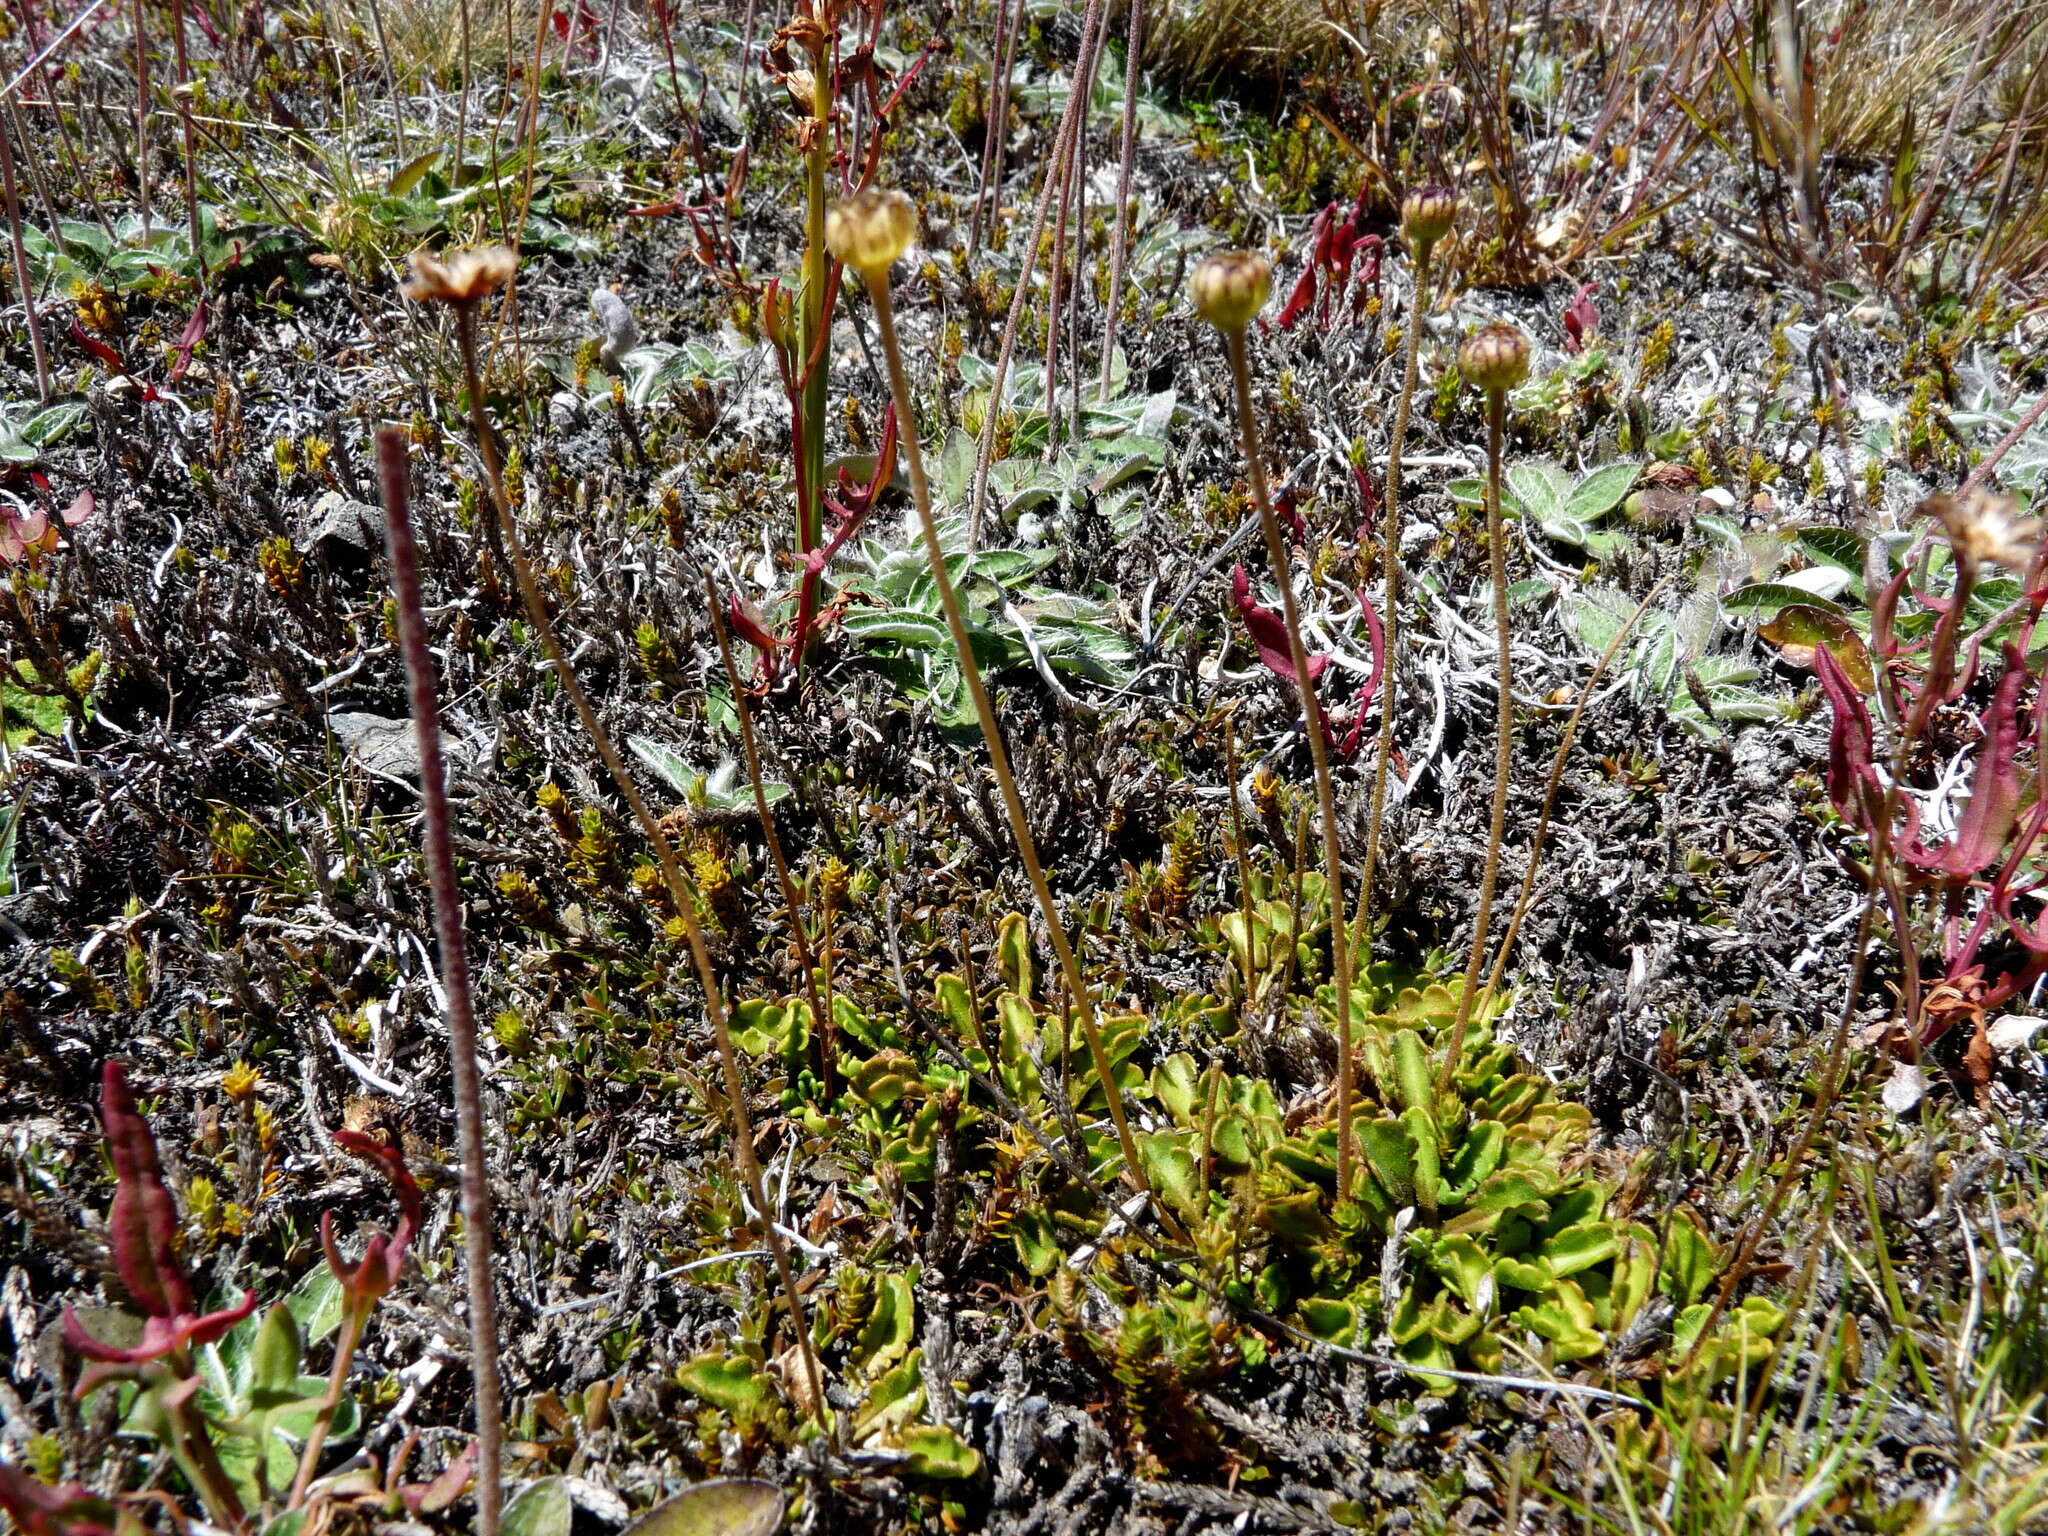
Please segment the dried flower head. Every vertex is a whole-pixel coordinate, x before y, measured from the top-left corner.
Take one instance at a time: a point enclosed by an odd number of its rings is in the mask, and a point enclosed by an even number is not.
[[[425,251],[414,251],[409,259],[413,274],[403,284],[407,296],[418,303],[439,303],[462,307],[473,305],[511,282],[518,262],[514,251],[502,245],[458,248],[438,256]]]
[[[1401,224],[1404,237],[1412,248],[1422,251],[1430,248],[1451,231],[1457,214],[1457,200],[1450,190],[1439,185],[1429,185],[1411,191],[1403,201],[1401,209]]]
[[[1486,325],[1465,340],[1459,352],[1459,370],[1466,380],[1490,394],[1504,393],[1522,382],[1528,373],[1530,358],[1530,345],[1526,334],[1515,324],[1497,321]]]
[[[867,277],[882,276],[916,239],[917,221],[915,207],[902,191],[868,188],[836,203],[826,213],[826,243],[833,257]]]
[[[1959,559],[1979,565],[1990,563],[2022,575],[2038,553],[2043,532],[2041,519],[2016,517],[2018,508],[2015,499],[1978,490],[1959,500],[1945,495],[1930,497],[1924,508],[1939,519]]]
[[[1243,330],[1264,306],[1270,290],[1270,263],[1257,253],[1245,251],[1224,251],[1208,256],[1196,267],[1190,279],[1189,292],[1196,311],[1210,323],[1227,332]]]

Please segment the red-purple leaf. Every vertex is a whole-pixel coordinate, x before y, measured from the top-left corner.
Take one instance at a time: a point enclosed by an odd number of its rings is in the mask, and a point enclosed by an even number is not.
[[[330,1270],[353,1301],[364,1305],[388,1293],[401,1276],[405,1254],[423,1213],[420,1190],[405,1163],[402,1150],[358,1132],[345,1130],[334,1133],[334,1140],[346,1150],[374,1163],[391,1185],[400,1205],[400,1218],[393,1234],[374,1233],[367,1241],[363,1258],[352,1268],[344,1262],[332,1233],[332,1212],[323,1213],[320,1227],[321,1241]]]
[[[153,1137],[139,1110],[120,1063],[108,1061],[103,1070],[101,1121],[115,1167],[117,1188],[107,1221],[117,1271],[133,1299],[151,1318],[175,1318],[193,1312],[192,1292],[174,1247],[179,1220],[173,1199],[164,1182]]]
[[[201,297],[173,347],[178,359],[170,371],[169,377],[174,380],[182,378],[189,368],[194,350],[204,338],[210,313],[207,301]]]
[[[32,1477],[11,1464],[0,1462],[0,1509],[4,1509],[22,1536],[113,1536],[116,1526],[116,1512],[112,1503],[77,1484],[51,1486]]]
[[[81,489],[72,502],[61,512],[61,519],[66,527],[77,526],[89,518],[96,509],[96,500],[90,489]]]
[[[1999,859],[2014,826],[2020,806],[2021,784],[2015,762],[2020,738],[2020,695],[2030,677],[2024,657],[2011,645],[2006,646],[2006,668],[1981,719],[1983,738],[1979,745],[1969,801],[1961,817],[1953,840],[1944,851],[1942,867],[1952,877],[1964,878],[1980,872]]]
[[[1385,671],[1386,661],[1385,633],[1379,615],[1362,590],[1357,595],[1368,626],[1373,665],[1371,673],[1353,700],[1356,713],[1351,727],[1340,745],[1340,750],[1346,758],[1355,756],[1362,744],[1371,703],[1376,696]]]
[[[1251,597],[1249,577],[1242,565],[1236,565],[1232,577],[1234,601],[1264,665],[1277,676],[1291,683],[1298,683],[1284,624],[1278,615],[1260,605]],[[1328,655],[1314,654],[1306,657],[1308,680],[1312,684],[1329,663]]]
[[[104,367],[125,377],[127,369],[119,353],[110,345],[93,336],[74,318],[71,323],[70,331],[74,341]]]
[[[1870,718],[1860,696],[1830,652],[1823,646],[1814,653],[1814,666],[1833,711],[1829,749],[1828,793],[1833,807],[1846,823],[1868,834],[1863,791],[1875,781]]]
[[[1566,333],[1566,349],[1575,354],[1583,351],[1587,340],[1599,326],[1599,314],[1591,299],[1596,285],[1589,282],[1580,288],[1563,312],[1563,322]]]

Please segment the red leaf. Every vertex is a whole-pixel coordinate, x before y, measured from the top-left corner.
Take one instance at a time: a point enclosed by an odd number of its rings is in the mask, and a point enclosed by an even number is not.
[[[117,1521],[113,1504],[78,1484],[51,1486],[32,1477],[11,1464],[0,1462],[0,1509],[4,1509],[24,1536],[113,1536]]]
[[[1597,329],[1599,322],[1598,312],[1591,299],[1596,284],[1588,282],[1580,288],[1563,312],[1563,322],[1567,337],[1566,346],[1568,351],[1576,354],[1583,351],[1588,337]]]
[[[60,514],[62,522],[68,527],[77,526],[89,518],[96,509],[96,501],[90,489],[81,489],[70,505]]]
[[[73,340],[102,366],[125,377],[128,370],[119,353],[110,345],[87,332],[74,316],[69,330]]]
[[[780,644],[779,640],[760,623],[751,606],[737,594],[730,594],[728,600],[728,620],[735,633],[748,643],[762,650],[771,650]]]
[[[1359,535],[1361,542],[1370,541],[1381,507],[1380,497],[1371,477],[1362,466],[1352,465],[1353,473],[1362,504],[1362,513]]]
[[[2006,646],[2006,668],[1981,719],[1983,738],[1979,745],[1969,801],[1961,816],[1954,839],[1943,852],[1941,868],[1952,877],[1965,878],[1981,871],[1999,859],[2012,832],[2020,806],[2021,782],[2015,763],[2020,738],[2019,697],[2030,676],[2024,658],[2014,646]]]
[[[1278,615],[1260,605],[1251,597],[1249,577],[1242,565],[1235,565],[1232,579],[1234,601],[1264,665],[1277,676],[1291,683],[1298,683],[1284,624]],[[1313,683],[1329,663],[1328,655],[1316,654],[1306,658],[1309,683]]]
[[[1814,667],[1830,703],[1832,714],[1829,751],[1828,792],[1833,807],[1846,823],[1867,834],[1870,830],[1864,797],[1866,789],[1877,785],[1872,755],[1872,725],[1861,698],[1826,646],[1815,648]]]
[[[210,313],[207,301],[202,297],[183,328],[173,348],[177,355],[177,361],[168,375],[172,380],[181,379],[189,368],[194,350],[204,338]]]
[[[1362,590],[1357,595],[1368,626],[1373,664],[1372,672],[1354,697],[1355,718],[1339,749],[1346,758],[1355,756],[1362,744],[1370,706],[1377,693],[1385,672],[1386,650],[1384,629],[1377,611]]]
[[[334,1140],[347,1151],[374,1163],[395,1191],[400,1207],[400,1219],[393,1234],[375,1233],[368,1239],[363,1257],[353,1270],[343,1262],[332,1234],[332,1212],[323,1213],[320,1229],[322,1244],[330,1270],[354,1303],[365,1304],[381,1297],[395,1285],[402,1272],[404,1256],[423,1214],[420,1190],[405,1163],[402,1149],[355,1131],[335,1131]]]
[[[117,1188],[107,1221],[117,1271],[134,1300],[151,1318],[173,1318],[193,1312],[192,1291],[175,1249],[179,1215],[164,1181],[153,1137],[139,1110],[120,1063],[109,1061],[103,1070],[101,1119],[116,1171]]]

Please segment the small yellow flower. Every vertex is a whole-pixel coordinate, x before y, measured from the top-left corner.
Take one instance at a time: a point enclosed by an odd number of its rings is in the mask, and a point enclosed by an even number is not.
[[[916,211],[909,198],[899,191],[870,188],[838,202],[826,212],[826,243],[833,257],[869,277],[884,275],[913,242],[917,231]]]
[[[1207,257],[1194,269],[1189,286],[1191,300],[1199,315],[1224,332],[1242,331],[1264,306],[1270,291],[1270,263],[1261,255],[1245,251],[1225,251]]]
[[[245,1061],[238,1061],[223,1074],[221,1083],[222,1091],[230,1098],[239,1102],[250,1099],[261,1085],[260,1074]]]
[[[426,251],[414,251],[409,258],[413,274],[403,284],[407,296],[419,303],[440,303],[466,308],[511,283],[518,260],[513,250],[501,245],[455,249],[438,256]]]

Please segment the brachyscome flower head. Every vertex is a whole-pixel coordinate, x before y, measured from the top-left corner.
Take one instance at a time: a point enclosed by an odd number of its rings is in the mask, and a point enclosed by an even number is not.
[[[1401,222],[1403,235],[1413,249],[1423,250],[1431,247],[1449,233],[1455,221],[1457,210],[1457,199],[1448,189],[1439,185],[1429,185],[1411,191],[1401,205]]]
[[[410,257],[412,273],[403,286],[408,297],[419,303],[440,303],[466,308],[511,283],[518,260],[513,250],[501,245],[489,246],[460,248],[437,255],[424,251],[414,251]]]
[[[1223,251],[1205,258],[1194,270],[1189,283],[1190,298],[1198,314],[1224,332],[1242,331],[1265,305],[1270,289],[1270,263],[1257,253],[1245,251]]]
[[[908,197],[899,190],[868,188],[834,204],[826,214],[826,244],[833,257],[867,277],[885,276],[891,266],[915,241],[917,230],[916,210]]]
[[[1507,392],[1522,382],[1529,370],[1530,346],[1526,333],[1510,322],[1496,321],[1483,327],[1465,340],[1459,351],[1459,371],[1466,380],[1490,394]]]

